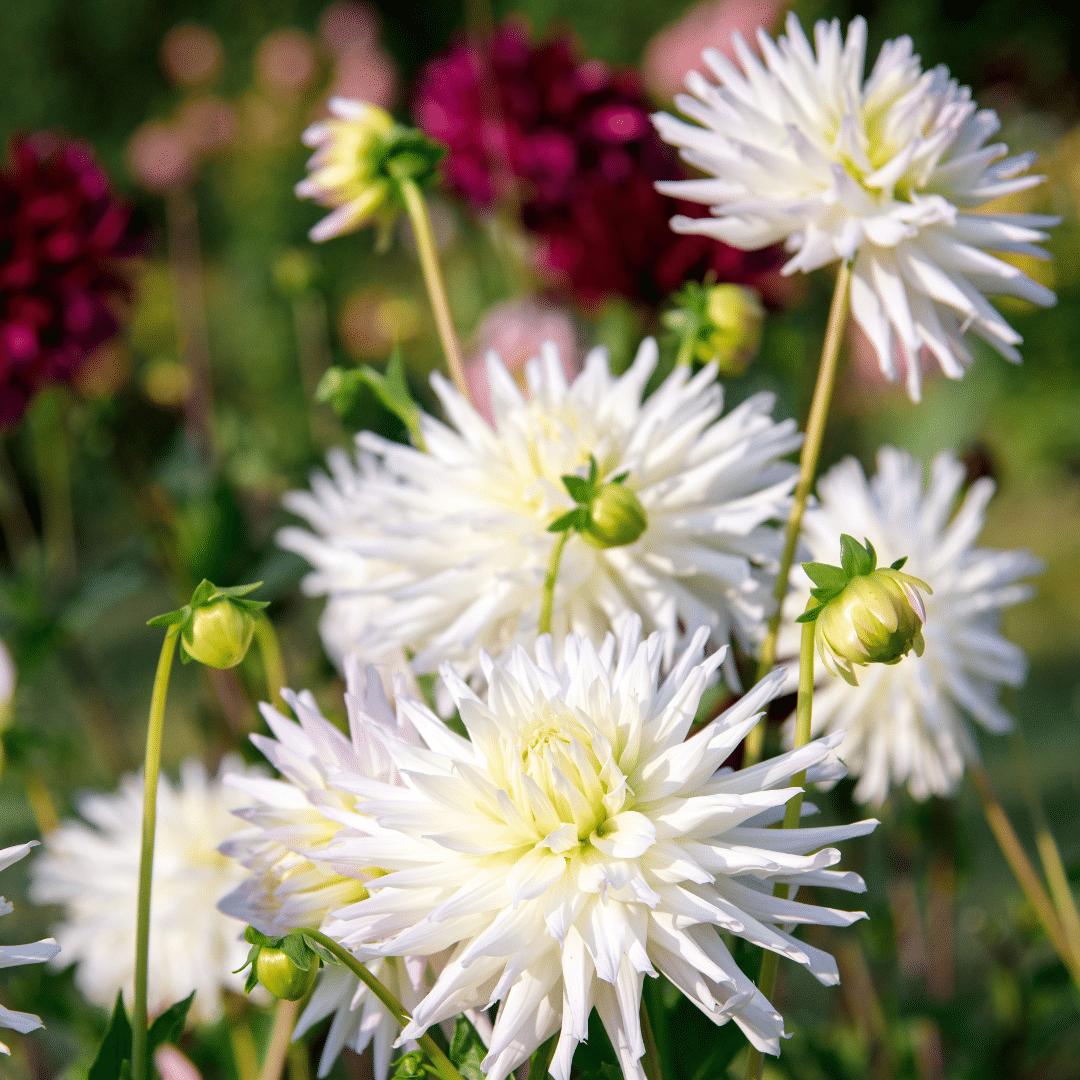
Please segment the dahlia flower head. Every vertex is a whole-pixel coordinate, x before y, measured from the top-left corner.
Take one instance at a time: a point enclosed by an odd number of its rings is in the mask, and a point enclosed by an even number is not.
[[[296,928],[321,928],[332,911],[364,899],[373,870],[339,866],[328,852],[337,834],[348,825],[363,830],[367,819],[356,812],[357,796],[337,784],[338,775],[363,776],[389,785],[398,781],[394,765],[374,727],[384,723],[397,738],[412,738],[411,729],[397,719],[384,691],[383,678],[374,666],[363,668],[355,658],[346,665],[348,735],[324,717],[311,693],[283,692],[295,721],[265,703],[261,710],[271,734],[254,734],[251,740],[277,772],[275,778],[239,773],[227,778],[242,803],[235,812],[246,824],[223,844],[220,851],[248,873],[219,903],[220,911],[269,935],[283,935]],[[321,1053],[318,1076],[326,1076],[344,1047],[360,1054],[371,1044],[376,1080],[387,1078],[400,1028],[394,1018],[357,978],[338,966],[322,969],[314,991],[296,1025],[296,1039],[329,1016],[333,1016]],[[410,1010],[430,985],[428,959],[376,959],[369,968]],[[398,679],[407,679],[403,663],[397,667]]]
[[[709,206],[711,217],[674,217],[671,226],[678,232],[702,234],[746,250],[783,243],[791,254],[783,272],[810,271],[838,261],[852,262],[851,311],[873,346],[883,373],[894,382],[902,373],[911,399],[921,396],[920,354],[930,355],[948,378],[960,378],[973,359],[969,336],[980,339],[1007,359],[1019,363],[1021,338],[986,298],[993,295],[1018,298],[1044,307],[1054,302],[1054,294],[997,254],[1048,257],[1040,245],[1057,219],[1041,215],[983,212],[984,205],[1035,186],[1043,179],[1028,173],[1034,154],[1010,155],[1004,143],[989,141],[1001,127],[995,112],[977,107],[968,88],[958,85],[942,65],[925,72],[908,36],[885,42],[868,76],[864,73],[867,28],[862,17],[852,21],[843,35],[838,21],[816,23],[812,46],[795,15],[789,15],[785,35],[776,40],[759,30],[760,59],[740,36],[733,41],[737,63],[711,49],[702,56],[716,83],[696,71],[686,77],[687,93],[675,101],[688,122],[662,112],[654,118],[658,130],[704,178],[661,183],[662,192]]]
[[[240,826],[232,812],[241,800],[223,784],[223,775],[241,770],[240,762],[226,760],[217,775],[210,775],[199,761],[189,760],[183,764],[177,782],[161,777],[158,794],[158,816],[150,929],[149,1010],[153,1016],[196,991],[189,1018],[194,1023],[208,1023],[220,1018],[224,991],[242,992],[243,976],[236,973],[248,953],[235,922],[212,908],[215,901],[237,886],[246,875],[244,868],[216,851],[218,846]],[[75,966],[75,985],[87,1001],[110,1009],[120,991],[129,996],[134,980],[135,927],[143,795],[141,775],[125,776],[116,792],[87,794],[78,801],[79,817],[64,822],[45,838],[43,855],[33,863],[31,893],[36,902],[59,905],[63,911],[54,931],[62,950],[58,966]]]
[[[1022,650],[1000,633],[1002,611],[1030,597],[1033,589],[1025,580],[1042,569],[1040,561],[1027,551],[989,549],[976,546],[995,484],[987,476],[975,481],[964,494],[965,468],[951,453],[937,455],[924,482],[924,465],[904,451],[886,446],[878,452],[876,475],[868,477],[855,459],[845,459],[818,481],[818,503],[806,512],[802,537],[806,556],[813,561],[834,562],[840,533],[869,538],[883,565],[907,555],[904,570],[927,582],[934,591],[924,597],[923,655],[910,654],[895,665],[874,664],[860,668],[858,687],[822,670],[814,701],[813,730],[842,736],[839,753],[858,782],[853,793],[857,802],[881,805],[893,788],[905,788],[915,799],[952,795],[961,780],[966,762],[978,757],[973,725],[996,734],[1009,730],[1012,720],[1000,701],[1002,688],[1022,686],[1028,668]],[[804,572],[795,570],[785,612],[792,619],[805,608],[810,588]],[[796,652],[796,635],[789,631],[784,635],[784,652]]]
[[[429,63],[421,75],[415,101],[417,123],[448,150],[444,173],[450,188],[481,210],[503,202],[515,206],[526,228],[537,237],[540,267],[576,298],[589,304],[614,295],[655,304],[685,280],[703,278],[710,270],[721,279],[752,284],[779,265],[775,252],[752,255],[687,236],[672,236],[666,221],[674,212],[698,213],[692,204],[679,204],[655,191],[654,181],[671,176],[678,162],[649,125],[650,104],[636,72],[612,69],[598,60],[580,58],[572,38],[559,35],[534,44],[525,25],[513,20],[500,25],[482,47],[465,41]]]
[[[367,662],[410,648],[415,671],[430,674],[451,659],[471,681],[481,676],[480,650],[496,653],[535,636],[544,578],[556,539],[547,526],[575,506],[560,477],[585,471],[592,455],[604,481],[620,474],[648,517],[643,534],[627,546],[598,549],[573,535],[564,551],[555,588],[552,626],[557,642],[573,631],[597,641],[636,611],[675,650],[680,629],[707,625],[718,644],[734,639],[749,650],[760,637],[768,616],[781,539],[775,522],[786,517],[795,469],[784,459],[801,441],[793,422],[772,420],[773,396],[760,393],[723,415],[723,392],[710,366],[694,374],[681,365],[643,401],[643,393],[657,363],[657,345],[648,339],[625,374],[613,376],[604,350],[590,351],[580,375],[570,382],[555,350],[547,346],[527,367],[525,393],[494,355],[487,359],[493,426],[438,374],[432,381],[448,421],[421,416],[424,451],[362,432],[355,461],[342,451],[330,454],[328,475],[315,474],[310,490],[289,495],[286,504],[310,526],[285,528],[279,542],[310,561],[305,590],[329,598],[320,626],[328,651],[339,659],[353,649]],[[734,661],[729,655],[724,674],[737,684]]]
[[[126,263],[141,248],[141,236],[133,224],[131,208],[116,199],[89,146],[41,133],[12,140],[10,168],[0,173],[0,427],[18,421],[34,394],[50,384],[69,382],[92,351],[117,333],[119,311],[132,294]]]
[[[397,724],[413,730],[410,739],[395,733],[391,716],[364,718],[397,767],[396,784],[343,770],[335,782],[356,795],[364,826],[343,828],[324,852],[340,866],[381,870],[366,884],[370,896],[333,913],[323,929],[359,956],[442,957],[436,979],[416,1006],[400,1038],[411,1039],[469,1009],[498,1008],[482,1067],[487,1080],[504,1080],[550,1036],[559,1036],[550,1072],[558,1080],[569,1080],[573,1051],[587,1035],[589,1015],[596,1009],[628,1078],[643,1078],[640,1009],[644,977],[663,975],[719,1026],[733,1020],[761,1050],[777,1054],[783,1019],[734,961],[721,931],[806,966],[825,985],[839,978],[831,956],[794,938],[793,924],[845,926],[864,916],[773,895],[775,884],[864,889],[859,876],[834,869],[841,856],[833,844],[872,830],[874,822],[784,831],[770,828],[801,789],[792,778],[805,769],[810,781],[835,779],[843,773],[830,737],[740,772],[722,768],[725,760],[756,723],[783,683],[782,671],[771,674],[714,721],[691,733],[699,700],[724,654],[702,655],[709,632],[703,627],[661,678],[667,647],[660,634],[643,639],[637,619],[599,644],[572,634],[558,658],[548,636],[483,661],[488,689],[479,697],[448,663],[440,676],[469,738],[459,736],[420,700],[397,697]]]
[[[24,945],[0,945],[0,968],[10,968],[46,962],[54,958],[59,950],[59,945],[51,938]],[[43,1025],[40,1017],[26,1012],[14,1011],[0,1004],[0,1027],[24,1034],[40,1029]],[[36,841],[0,849],[0,872],[23,858],[36,846]],[[0,917],[11,913],[14,906],[5,898],[0,895]],[[10,1048],[0,1040],[0,1055],[10,1055]]]

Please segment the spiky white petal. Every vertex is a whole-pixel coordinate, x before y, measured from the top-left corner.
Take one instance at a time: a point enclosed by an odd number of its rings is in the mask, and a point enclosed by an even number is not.
[[[892,786],[904,786],[916,798],[951,795],[962,777],[965,762],[978,753],[969,720],[995,734],[1009,729],[1012,720],[1000,702],[1001,687],[1022,685],[1028,667],[1023,652],[999,632],[1003,609],[1027,599],[1033,591],[1023,579],[1039,572],[1042,564],[1027,551],[976,547],[994,485],[990,478],[979,479],[963,494],[965,467],[946,452],[934,458],[926,484],[923,464],[905,452],[887,446],[878,452],[878,473],[869,479],[857,461],[847,458],[818,481],[819,504],[806,513],[803,536],[808,559],[835,563],[841,532],[871,540],[883,565],[907,555],[904,570],[926,581],[934,592],[925,598],[924,655],[909,655],[897,665],[874,665],[861,669],[858,687],[827,675],[813,702],[815,731],[835,732],[843,737],[839,752],[858,781],[854,797],[863,803],[882,804]],[[795,570],[787,609],[792,618],[805,607],[809,586],[801,569]]]
[[[885,42],[869,74],[865,74],[866,22],[854,18],[843,35],[839,21],[816,23],[812,46],[793,13],[776,42],[762,29],[757,33],[760,59],[739,36],[734,41],[737,64],[711,49],[702,56],[716,83],[695,71],[686,77],[687,93],[675,101],[690,122],[662,113],[654,119],[662,138],[680,148],[683,158],[710,178],[660,184],[661,191],[711,206],[712,217],[672,219],[675,231],[701,233],[746,250],[783,242],[791,255],[784,272],[810,271],[840,260],[853,260],[852,313],[876,351],[883,374],[895,381],[900,358],[911,398],[920,396],[919,352],[931,354],[947,376],[958,379],[972,360],[967,335],[977,336],[1009,360],[1019,361],[1020,336],[988,301],[986,296],[1016,297],[1044,306],[1054,303],[1054,294],[993,253],[1047,256],[1041,245],[1054,217],[980,212],[985,203],[1036,186],[1042,178],[1028,174],[1034,155],[1011,156],[1003,142],[988,143],[1001,126],[995,112],[979,107],[942,65],[925,72],[908,36]]]
[[[667,645],[658,633],[644,640],[636,617],[598,647],[588,638],[570,634],[558,656],[546,636],[531,651],[517,645],[498,660],[483,659],[487,688],[481,698],[448,665],[441,675],[470,738],[453,733],[421,701],[398,698],[398,721],[412,726],[422,745],[405,742],[380,725],[376,728],[400,774],[399,785],[374,784],[343,769],[338,779],[377,826],[341,831],[328,850],[342,866],[379,866],[386,874],[369,882],[370,897],[333,914],[325,929],[348,947],[389,956],[451,953],[436,981],[414,1010],[402,1037],[411,1038],[469,1008],[499,1007],[483,1068],[488,1080],[504,1080],[550,1035],[560,1036],[551,1075],[569,1080],[571,1059],[595,1007],[617,1051],[625,1077],[642,1078],[639,1012],[643,978],[663,974],[719,1025],[734,1019],[754,1045],[777,1054],[783,1019],[735,963],[722,934],[738,936],[803,964],[826,985],[837,981],[833,958],[793,937],[794,924],[846,925],[863,915],[772,896],[775,883],[824,885],[859,891],[861,879],[831,869],[841,858],[833,843],[871,830],[874,822],[787,832],[769,829],[798,790],[791,778],[807,767],[813,780],[843,774],[827,739],[740,772],[720,768],[781,687],[782,672],[774,672],[716,720],[690,735],[700,696],[722,659],[722,652],[702,657],[709,629],[701,628],[664,679],[660,673]]]
[[[301,927],[321,927],[331,911],[367,897],[366,885],[376,868],[338,865],[330,852],[333,840],[344,827],[365,828],[365,817],[356,813],[356,795],[335,783],[339,772],[385,784],[396,783],[396,769],[375,730],[381,726],[401,739],[411,738],[411,730],[397,722],[378,672],[352,661],[347,664],[347,735],[324,717],[311,693],[283,692],[296,721],[266,704],[261,709],[271,735],[253,734],[252,740],[279,774],[278,778],[230,776],[230,784],[241,791],[246,804],[236,812],[248,825],[223,844],[221,850],[251,872],[219,905],[222,911],[269,934],[279,935]],[[341,969],[325,968],[297,1027],[295,1038],[331,1014],[333,1018],[319,1063],[319,1077],[327,1075],[344,1046],[359,1054],[372,1044],[378,1080],[386,1078],[399,1027],[384,1007],[355,977]],[[409,1008],[430,984],[427,959],[412,963],[395,958],[377,962],[373,970]]]
[[[239,761],[226,761],[218,775],[209,775],[202,763],[191,759],[182,764],[178,782],[163,776],[160,781],[150,933],[149,1006],[152,1015],[197,992],[189,1015],[195,1023],[210,1022],[220,1017],[224,990],[242,991],[243,977],[234,973],[243,963],[247,952],[235,922],[214,910],[214,903],[243,879],[244,869],[218,853],[217,848],[239,826],[233,812],[239,800],[221,781],[222,773],[240,771]],[[134,973],[135,925],[143,793],[141,775],[128,775],[115,793],[86,795],[77,802],[80,817],[64,822],[45,838],[43,855],[32,866],[32,894],[38,902],[62,905],[62,917],[54,931],[63,951],[57,963],[76,966],[75,983],[86,1000],[110,1009],[119,991],[130,994]]]
[[[760,393],[722,416],[723,392],[710,368],[693,375],[681,366],[643,401],[641,397],[658,361],[656,345],[646,340],[626,374],[613,376],[603,350],[591,352],[580,375],[570,381],[551,346],[527,366],[527,394],[521,391],[495,356],[488,358],[494,427],[441,378],[433,380],[448,420],[423,419],[425,452],[362,433],[355,464],[342,453],[331,455],[328,474],[314,476],[311,491],[292,493],[287,503],[310,527],[285,529],[280,541],[313,564],[306,590],[329,597],[321,628],[329,651],[339,656],[353,647],[368,661],[403,648],[413,649],[415,670],[429,673],[449,658],[470,679],[477,675],[480,650],[497,652],[536,633],[543,577],[556,539],[546,527],[574,505],[559,477],[584,470],[590,454],[596,457],[603,479],[628,471],[626,485],[638,496],[649,521],[636,543],[599,550],[576,538],[567,545],[558,576],[553,623],[557,641],[571,630],[595,640],[636,611],[674,647],[679,627],[708,625],[716,642],[754,643],[768,614],[779,539],[774,523],[785,516],[795,469],[782,458],[799,445],[793,422],[773,422],[773,397]]]
[[[0,969],[4,969],[49,961],[58,954],[60,946],[51,938],[23,945],[0,945]],[[0,1004],[0,1027],[25,1034],[41,1028],[43,1024],[40,1017],[29,1013],[11,1010]],[[0,872],[25,857],[38,842],[35,841],[0,849]],[[5,898],[0,895],[0,917],[12,913],[13,905]],[[7,1045],[0,1041],[0,1054],[7,1055],[11,1052]]]

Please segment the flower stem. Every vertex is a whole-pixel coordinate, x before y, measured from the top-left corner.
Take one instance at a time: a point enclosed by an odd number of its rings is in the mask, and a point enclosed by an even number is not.
[[[1071,950],[1069,941],[1050,896],[1024,850],[1022,843],[995,792],[989,775],[981,764],[973,763],[969,767],[971,777],[982,804],[984,815],[1003,855],[1020,887],[1076,985],[1080,990],[1080,957]]]
[[[429,213],[423,193],[414,180],[405,179],[400,182],[401,194],[412,225],[424,280],[449,373],[458,389],[466,399],[470,397],[460,348],[453,323]]]
[[[812,704],[814,683],[814,622],[802,623],[795,731],[793,749],[809,744],[811,737]],[[778,968],[778,954],[768,950],[763,956],[758,981],[758,988],[766,998],[771,998],[775,988]],[[799,824],[805,791],[800,791],[786,804],[782,827],[789,830]],[[760,1080],[763,1068],[763,1053],[752,1046],[747,1059],[746,1080]],[[774,886],[774,896],[784,899],[788,898],[789,888],[785,883]],[[792,786],[804,787],[806,780],[806,771],[793,775]]]
[[[542,600],[538,629],[539,634],[551,634],[555,587],[563,552],[572,531],[568,529],[560,533],[553,549],[548,567],[544,578]]]
[[[304,935],[320,945],[346,967],[370,989],[401,1026],[405,1027],[411,1019],[399,1000],[354,956],[338,942],[320,931],[304,929]],[[431,1061],[436,1074],[442,1080],[463,1080],[459,1072],[444,1052],[429,1034],[423,1034],[417,1041]]]
[[[147,1045],[148,1023],[148,977],[151,894],[156,823],[158,781],[160,772],[166,703],[171,673],[179,635],[179,626],[173,625],[166,632],[159,658],[153,686],[148,722],[144,774],[143,812],[136,926],[136,943],[132,1024],[132,1080],[147,1080],[148,1058]]]
[[[645,1050],[641,1063],[647,1080],[662,1080],[661,1060],[645,999],[643,994],[641,1003],[640,1016],[641,1032]]]
[[[264,614],[255,620],[254,638],[260,655],[266,678],[268,691],[272,702],[275,706],[283,707],[282,690],[286,681],[283,659],[277,635],[269,618]]]
[[[300,1006],[299,1002],[293,1001],[279,1000],[275,1010],[273,1025],[267,1050],[259,1076],[259,1080],[280,1080],[289,1054],[291,1036],[297,1020]]]
[[[807,420],[804,441],[800,452],[799,473],[792,504],[785,528],[784,542],[774,589],[774,609],[769,621],[758,664],[758,680],[769,673],[776,661],[777,640],[782,618],[783,601],[786,594],[807,501],[813,488],[839,364],[840,351],[849,310],[851,267],[849,263],[841,262],[832,298],[815,387]],[[765,724],[759,724],[748,736],[745,742],[744,766],[751,766],[761,759],[766,729]]]
[[[683,366],[691,366],[694,358],[694,349],[698,332],[700,328],[700,319],[694,318],[689,326],[685,327],[679,344],[675,362],[676,367]]]

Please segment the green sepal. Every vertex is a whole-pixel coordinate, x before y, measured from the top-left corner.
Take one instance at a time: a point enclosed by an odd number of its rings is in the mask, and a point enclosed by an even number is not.
[[[179,624],[186,630],[195,611],[199,608],[226,598],[244,609],[252,611],[261,611],[269,606],[269,602],[245,599],[253,592],[263,585],[262,581],[232,587],[219,587],[204,578],[195,588],[188,603],[181,608],[155,616],[148,620],[146,625],[154,627],[167,627]]]
[[[842,568],[825,563],[815,562],[807,562],[802,564],[803,570],[816,586],[825,590],[833,590],[842,589],[849,580],[848,576]]]
[[[867,538],[864,546],[847,533],[841,535],[841,566],[849,578],[866,575],[873,572],[877,565],[876,552]]]
[[[423,1051],[415,1050],[407,1053],[391,1062],[392,1071],[388,1080],[422,1080],[434,1074],[427,1064],[426,1057]]]
[[[903,556],[890,565],[890,569],[898,571],[901,570],[908,560],[908,556]]]
[[[248,972],[245,981],[244,992],[249,993],[259,984],[256,969],[259,955],[263,948],[278,949],[285,953],[291,962],[302,971],[309,971],[312,965],[327,960],[329,954],[302,929],[291,931],[287,934],[279,936],[266,935],[250,924],[244,931],[244,939],[251,947],[243,965],[232,973]],[[330,957],[331,962],[337,961]]]
[[[402,125],[398,125],[383,139],[379,152],[380,160],[376,167],[386,176],[397,181],[410,180],[422,186],[428,185],[437,175],[439,166],[446,153],[446,148],[418,129]]]
[[[589,517],[587,507],[580,505],[558,517],[547,526],[547,531],[554,533],[564,532],[570,529],[584,529],[588,524]]]
[[[586,503],[592,495],[592,484],[585,478],[574,475],[566,475],[561,477],[562,482],[567,491],[574,500],[579,503]]]

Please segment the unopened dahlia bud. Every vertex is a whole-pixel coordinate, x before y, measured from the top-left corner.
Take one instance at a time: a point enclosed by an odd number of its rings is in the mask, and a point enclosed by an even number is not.
[[[253,639],[256,623],[267,603],[248,599],[249,594],[261,586],[261,582],[240,586],[221,588],[204,579],[193,593],[190,602],[182,608],[151,619],[149,626],[179,626],[182,659],[187,662],[192,660],[213,668],[224,669],[235,667],[244,659]]]
[[[250,993],[257,984],[262,986],[274,997],[281,1000],[296,1001],[306,996],[313,987],[321,962],[319,956],[301,930],[291,932],[283,936],[267,936],[252,926],[247,926],[243,937],[251,946],[245,963],[239,971],[248,970],[244,990]]]
[[[300,1000],[311,990],[317,975],[317,963],[310,959],[307,968],[298,965],[283,949],[270,947],[261,947],[255,965],[256,976],[259,983],[274,997],[281,1000],[293,1001]]]
[[[567,475],[561,478],[564,486],[576,504],[574,508],[556,518],[547,528],[552,532],[564,532],[572,529],[580,533],[587,542],[599,549],[623,546],[633,543],[644,533],[648,523],[647,513],[640,500],[625,484],[628,474],[622,473],[605,482],[599,480],[598,466],[594,457],[590,456],[587,476]]]
[[[924,647],[922,629],[926,616],[922,592],[932,592],[926,582],[902,572],[903,558],[887,568],[878,568],[876,554],[868,539],[863,546],[845,533],[841,538],[842,563],[839,567],[821,563],[806,563],[803,568],[814,583],[811,605],[799,622],[815,621],[815,648],[827,669],[853,685],[857,684],[854,668],[874,663],[895,664],[911,651],[921,656]]]
[[[621,482],[611,482],[602,486],[590,506],[589,520],[582,530],[583,538],[592,545],[601,548],[617,547],[633,543],[640,537],[647,527],[647,515],[638,497]]]
[[[312,240],[323,241],[373,224],[379,227],[384,237],[400,211],[400,183],[405,180],[425,183],[433,177],[444,150],[420,131],[397,124],[389,113],[373,104],[336,97],[330,101],[330,118],[312,124],[303,134],[303,142],[316,150],[308,164],[308,176],[295,187],[296,194],[333,210],[309,232]]]
[[[674,298],[676,306],[662,317],[665,325],[676,333],[680,341],[680,358],[687,362],[716,363],[721,373],[729,376],[743,374],[760,346],[765,312],[759,296],[754,290],[736,284],[704,284],[690,282],[677,292]]]

